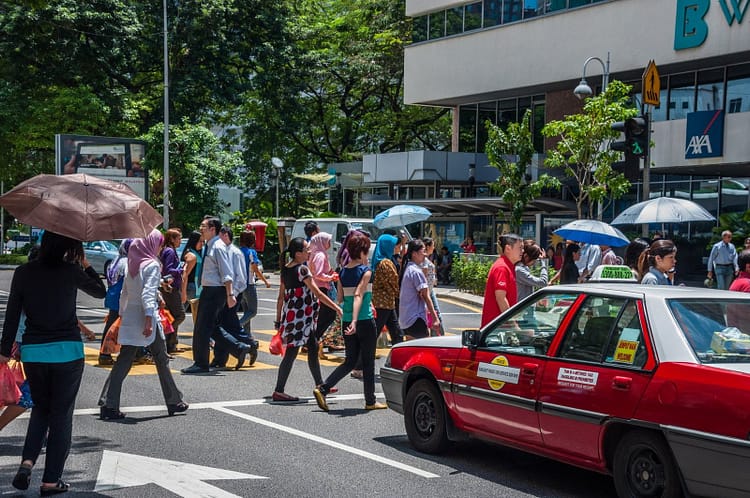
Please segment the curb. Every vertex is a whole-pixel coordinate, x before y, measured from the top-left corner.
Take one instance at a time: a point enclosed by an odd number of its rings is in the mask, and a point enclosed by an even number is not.
[[[463,303],[468,305],[477,306],[481,308],[484,300],[482,296],[476,296],[463,292],[458,291],[454,289],[436,289],[435,293],[436,297],[449,299]]]

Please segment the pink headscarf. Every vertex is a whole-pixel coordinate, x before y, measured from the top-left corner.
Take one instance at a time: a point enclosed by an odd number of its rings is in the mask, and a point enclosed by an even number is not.
[[[134,239],[128,251],[128,272],[131,277],[135,277],[142,268],[153,260],[160,264],[159,253],[165,239],[159,230],[155,229],[145,238]]]

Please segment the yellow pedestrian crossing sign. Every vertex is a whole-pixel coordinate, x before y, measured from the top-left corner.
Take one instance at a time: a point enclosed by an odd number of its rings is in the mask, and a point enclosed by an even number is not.
[[[643,103],[656,106],[660,106],[660,76],[656,65],[654,61],[650,60],[642,76],[642,87]]]

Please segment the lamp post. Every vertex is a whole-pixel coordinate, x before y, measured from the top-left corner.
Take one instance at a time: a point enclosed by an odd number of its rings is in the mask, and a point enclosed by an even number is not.
[[[606,63],[597,57],[590,57],[584,62],[582,74],[582,78],[577,87],[575,88],[573,93],[581,100],[593,95],[593,91],[586,80],[586,67],[590,62],[595,60],[601,64],[603,72],[602,79],[602,92],[606,91],[609,79],[610,61],[610,54],[608,51]],[[598,208],[598,219],[601,220],[603,213],[603,202],[600,201]]]
[[[579,99],[583,99],[592,95],[593,95],[593,91],[586,81],[586,68],[589,63],[594,60],[598,61],[601,65],[603,70],[602,91],[605,91],[607,87],[609,78],[610,58],[610,54],[608,51],[606,63],[597,57],[589,57],[585,62],[583,67],[582,78],[578,86],[575,88],[574,93]]]
[[[275,174],[276,182],[276,218],[279,219],[279,186],[281,170],[284,165],[283,161],[277,157],[272,157],[271,161],[276,171],[276,176]]]
[[[163,151],[163,225],[164,229],[170,228],[169,211],[170,202],[169,193],[169,184],[170,180],[169,171],[169,75],[168,52],[168,38],[167,1],[163,0],[163,50],[164,112]]]

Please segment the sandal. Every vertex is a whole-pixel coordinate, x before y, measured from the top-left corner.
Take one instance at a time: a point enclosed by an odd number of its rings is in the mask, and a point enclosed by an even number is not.
[[[13,487],[20,490],[27,490],[29,486],[31,478],[32,467],[21,464],[12,482]]]
[[[53,486],[40,486],[40,496],[50,496],[61,493],[67,492],[70,488],[70,484],[62,480],[58,480],[58,482]]]

